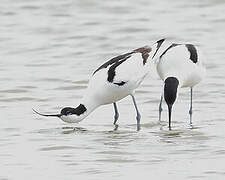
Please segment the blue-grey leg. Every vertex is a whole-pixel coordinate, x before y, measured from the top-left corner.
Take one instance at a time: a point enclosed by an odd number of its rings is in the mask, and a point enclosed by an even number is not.
[[[161,97],[159,107],[159,121],[161,121],[161,112],[163,111],[162,107],[162,103],[163,97],[161,94]]]
[[[113,123],[115,126],[114,130],[117,130],[118,129],[118,125],[116,123],[119,117],[119,114],[118,109],[116,103],[113,103],[115,113],[114,118],[114,123]]]
[[[191,97],[190,108],[189,112],[190,116],[190,124],[192,124],[192,113],[193,115],[192,106],[192,91],[193,91],[191,86]]]
[[[136,115],[137,123],[137,131],[141,130],[140,129],[140,122],[141,116],[138,110],[137,105],[135,99],[135,98],[132,94],[131,96],[136,110],[137,116]]]

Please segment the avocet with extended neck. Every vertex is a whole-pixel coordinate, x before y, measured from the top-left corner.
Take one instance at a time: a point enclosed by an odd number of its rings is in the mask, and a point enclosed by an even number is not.
[[[136,110],[137,116],[136,115],[137,123],[137,130],[141,129],[140,128],[140,120],[141,116],[138,110],[134,95],[135,90],[141,83],[147,74],[149,70],[149,62],[152,58],[155,53],[150,46],[146,46],[137,49],[130,52],[113,58],[102,65],[96,70],[94,72],[89,82],[87,90],[82,99],[80,104],[76,108],[68,107],[63,108],[59,114],[43,114],[38,112],[34,110],[37,114],[44,116],[58,117],[65,122],[72,123],[77,123],[81,121],[86,117],[94,110],[98,107],[102,105],[109,104],[113,104],[115,112],[114,121],[115,126],[119,116],[116,102],[120,100],[129,95],[131,95]]]

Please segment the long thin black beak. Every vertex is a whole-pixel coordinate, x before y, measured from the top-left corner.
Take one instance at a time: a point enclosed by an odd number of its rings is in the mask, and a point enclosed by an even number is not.
[[[169,130],[171,130],[171,117],[172,109],[172,105],[168,105],[169,117]]]
[[[44,114],[40,113],[33,109],[32,109],[36,114],[47,117],[59,117],[59,118],[63,115],[59,114]]]

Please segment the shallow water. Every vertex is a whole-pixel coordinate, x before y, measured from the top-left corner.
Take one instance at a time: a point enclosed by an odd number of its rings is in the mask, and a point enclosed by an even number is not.
[[[102,2],[94,0],[80,1],[66,0],[62,1],[46,0],[15,1],[11,0],[2,0],[0,11],[0,53],[1,57],[0,66],[0,105],[1,109],[0,132],[0,180],[25,179],[120,179],[134,179],[138,178],[159,179],[224,179],[225,173],[225,137],[224,110],[225,104],[224,81],[225,55],[224,51],[225,43],[224,39],[225,21],[224,11],[225,5],[223,0],[186,1],[182,0],[168,1],[151,1],[147,0],[135,1],[106,1]],[[152,67],[152,72],[137,91],[136,96],[142,116],[141,122],[142,128],[140,132],[136,132],[135,112],[130,96],[118,103],[120,115],[118,131],[113,132],[113,107],[109,105],[100,107],[81,123],[73,126],[64,123],[57,119],[50,119],[41,117],[34,114],[31,108],[35,108],[43,112],[57,112],[64,106],[77,105],[87,85],[90,75],[100,64],[114,56],[144,45],[152,43],[163,37],[168,37],[171,41],[190,42],[200,45],[206,57],[207,76],[204,82],[197,86],[194,90],[194,105],[193,126],[189,125],[188,109],[189,105],[189,89],[183,89],[174,108],[172,131],[168,130],[166,105],[163,104],[162,122],[158,123],[158,106],[162,84]]]

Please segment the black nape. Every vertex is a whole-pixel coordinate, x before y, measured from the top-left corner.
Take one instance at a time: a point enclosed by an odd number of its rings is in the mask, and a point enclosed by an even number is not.
[[[174,77],[169,77],[165,80],[164,91],[164,97],[167,104],[171,106],[173,105],[176,99],[177,94],[177,90],[179,83],[178,79]]]
[[[87,109],[86,108],[83,104],[81,104],[76,108],[66,107],[61,110],[61,115],[66,115],[64,116],[68,115],[72,115],[75,114],[79,116],[80,115],[84,113]]]
[[[160,40],[159,40],[155,43],[157,43],[157,48],[153,56],[152,55],[152,60],[154,58],[158,51],[160,47],[165,40],[166,39],[162,39]]]

